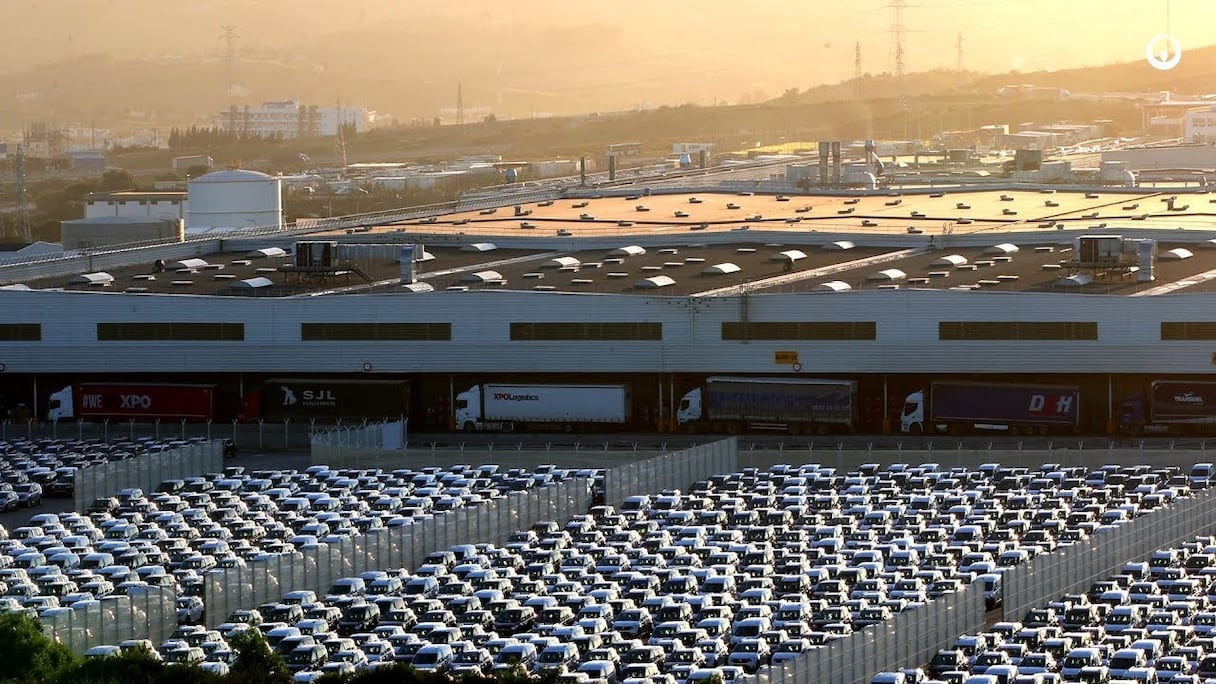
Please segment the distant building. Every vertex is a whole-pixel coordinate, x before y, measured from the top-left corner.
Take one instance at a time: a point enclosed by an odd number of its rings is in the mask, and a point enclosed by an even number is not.
[[[89,193],[85,198],[85,219],[105,217],[146,218],[165,220],[180,220],[186,216],[187,206],[187,192],[147,192],[121,191],[117,192]]]
[[[606,152],[606,156],[636,156],[642,154],[642,144],[637,142],[629,142],[627,143],[618,143],[607,145]]]
[[[96,151],[82,151],[80,152],[73,152],[69,155],[72,171],[80,173],[103,174],[106,169],[106,164],[104,155],[100,152]]]
[[[174,157],[171,164],[171,168],[175,171],[185,171],[196,166],[202,166],[210,169],[214,164],[213,158],[205,154],[197,154],[195,155],[190,155]]]
[[[1208,107],[1195,108],[1187,111],[1183,119],[1184,139],[1189,142],[1202,142],[1207,143],[1216,142],[1216,104]]]
[[[8,150],[7,143],[3,141],[0,141],[0,160],[5,160],[8,156]]]
[[[302,104],[297,101],[264,102],[260,107],[231,107],[217,115],[216,126],[222,130],[246,136],[291,138],[336,136],[342,125],[354,126],[356,132],[364,132],[369,128],[373,114],[364,108],[354,107],[329,108]]]
[[[61,243],[64,250],[86,249],[113,245],[156,240],[181,240],[184,234],[184,221],[180,219],[164,219],[141,217],[104,216],[100,217],[61,221]]]

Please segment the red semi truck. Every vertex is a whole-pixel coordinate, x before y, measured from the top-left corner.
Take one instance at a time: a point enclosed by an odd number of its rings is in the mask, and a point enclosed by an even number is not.
[[[50,421],[73,419],[94,420],[152,420],[156,419],[177,420],[208,420],[216,417],[218,386],[203,384],[109,383],[81,383],[60,390],[50,395],[47,416]]]

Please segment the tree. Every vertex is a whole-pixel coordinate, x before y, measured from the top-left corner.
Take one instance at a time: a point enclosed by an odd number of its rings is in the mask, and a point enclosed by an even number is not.
[[[102,174],[101,181],[101,189],[105,191],[125,190],[134,188],[135,184],[134,178],[131,173],[123,169],[108,169]]]
[[[231,647],[238,654],[225,681],[231,684],[270,684],[275,683],[286,684],[292,681],[292,677],[281,657],[272,650],[259,630],[248,630],[239,634],[230,640]]]
[[[0,681],[38,683],[58,680],[68,669],[74,667],[77,661],[73,653],[64,644],[45,635],[38,620],[30,616],[16,613],[0,614]]]

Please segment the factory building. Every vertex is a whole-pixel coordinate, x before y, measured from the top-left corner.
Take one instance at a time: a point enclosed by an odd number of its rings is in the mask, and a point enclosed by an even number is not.
[[[294,100],[265,102],[259,107],[241,107],[233,106],[217,115],[216,126],[226,132],[232,132],[242,136],[291,138],[336,136],[342,126],[353,126],[356,132],[363,132],[368,129],[372,120],[372,113],[362,107],[321,107],[314,105],[306,105]]]

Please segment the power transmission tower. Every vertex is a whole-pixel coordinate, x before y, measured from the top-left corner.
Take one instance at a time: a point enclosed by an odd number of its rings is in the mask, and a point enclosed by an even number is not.
[[[862,74],[862,68],[860,43],[858,40],[855,44],[854,73],[854,80],[855,98],[859,101],[863,99]]]
[[[234,72],[236,56],[236,46],[239,36],[236,32],[237,26],[233,25],[226,25],[222,27],[223,34],[222,37],[225,42],[226,96],[231,97],[235,91]]]
[[[960,31],[957,35],[956,43],[957,67],[957,71],[961,73],[964,70],[963,51],[964,42],[962,33]]]
[[[24,242],[28,243],[32,241],[32,232],[30,221],[29,209],[27,203],[26,172],[26,160],[23,147],[19,145],[16,149],[15,162],[16,186],[16,223],[14,227],[15,232]]]
[[[904,81],[906,67],[905,63],[904,38],[907,29],[904,23],[904,11],[907,7],[907,0],[891,0],[889,6],[893,12],[893,22],[891,30],[893,41],[894,63],[894,71],[898,93],[902,109],[907,111],[907,98]]]
[[[457,91],[456,123],[458,125],[464,125],[464,111],[462,87],[462,83],[458,82]]]

